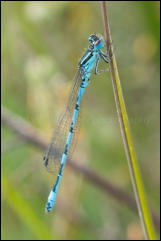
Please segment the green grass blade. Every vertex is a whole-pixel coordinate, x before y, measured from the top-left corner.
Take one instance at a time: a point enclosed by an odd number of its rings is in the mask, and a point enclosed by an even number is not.
[[[130,171],[131,178],[135,195],[136,200],[139,213],[145,235],[145,239],[156,240],[155,230],[154,229],[153,224],[148,206],[146,199],[144,190],[138,165],[135,153],[129,125],[126,109],[123,94],[121,87],[121,84],[118,71],[116,60],[113,49],[113,48],[111,44],[110,52],[111,60],[110,65],[110,69],[112,80],[114,94],[115,98],[116,106],[122,134],[124,145]],[[112,37],[111,39],[110,29],[107,17],[105,2],[103,1],[101,4],[102,14],[104,26],[105,35],[106,39],[106,44],[112,43]]]
[[[22,197],[17,190],[15,190],[14,186],[6,180],[5,176],[3,174],[1,177],[1,182],[2,192],[4,196],[6,201],[19,217],[28,227],[33,233],[38,240],[53,240],[54,238],[52,234],[50,233],[49,229],[45,226],[44,225],[35,213],[35,212],[31,207]]]

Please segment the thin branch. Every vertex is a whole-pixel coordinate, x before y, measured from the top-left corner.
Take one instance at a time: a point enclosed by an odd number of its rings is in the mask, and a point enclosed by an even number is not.
[[[116,186],[112,184],[94,171],[89,168],[86,166],[77,164],[76,162],[71,161],[66,164],[70,167],[77,173],[79,173],[83,175],[85,179],[87,179],[92,185],[96,186],[108,195],[110,195],[116,199],[116,200],[120,201],[126,206],[132,210],[136,212],[137,211],[136,204],[135,200],[128,194],[127,193]],[[9,127],[9,128],[17,133],[24,140],[29,142],[27,143],[34,145],[40,149],[46,150],[47,146],[47,142],[46,144],[44,140],[45,140],[38,130],[22,118],[3,107],[2,108],[1,113],[1,117],[2,123]],[[158,228],[159,231],[160,226],[160,222],[159,218],[155,213],[153,210],[153,219],[157,228]]]
[[[121,84],[118,71],[117,64],[112,44],[112,40],[108,18],[107,16],[106,5],[105,1],[101,1],[101,6],[102,16],[104,28],[105,40],[107,47],[110,45],[110,52],[109,54],[111,58],[110,65],[110,69],[111,75],[114,94],[117,112],[120,125],[121,132],[123,140],[125,152],[127,157],[130,173],[134,191],[135,197],[140,218],[143,228],[146,240],[147,239],[154,240],[155,238],[155,233],[148,206],[145,195],[143,186],[139,169],[135,153],[129,126],[128,118],[124,101],[123,93],[122,91]]]
[[[1,153],[4,154],[9,152],[10,151],[15,150],[15,149],[20,147],[21,146],[25,145],[26,143],[25,139],[24,141],[20,140],[19,136],[15,136],[13,137],[2,144],[1,149]]]

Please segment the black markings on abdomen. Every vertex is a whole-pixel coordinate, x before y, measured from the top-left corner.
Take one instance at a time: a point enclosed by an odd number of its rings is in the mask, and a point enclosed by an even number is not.
[[[80,107],[78,104],[76,104],[75,108],[78,112]]]
[[[59,172],[59,175],[62,175],[63,168],[63,164],[61,164]]]
[[[64,152],[65,155],[67,155],[68,151],[68,144],[66,144]]]
[[[73,133],[74,131],[74,129],[72,125],[70,128],[70,132]]]

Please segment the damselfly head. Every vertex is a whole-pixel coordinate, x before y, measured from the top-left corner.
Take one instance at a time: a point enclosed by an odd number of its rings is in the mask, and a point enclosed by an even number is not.
[[[103,38],[95,34],[93,34],[89,36],[88,40],[91,45],[97,49],[99,49],[103,48],[104,44],[104,42]]]

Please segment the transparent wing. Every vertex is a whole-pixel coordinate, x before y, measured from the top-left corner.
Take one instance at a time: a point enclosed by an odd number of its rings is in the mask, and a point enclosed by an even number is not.
[[[73,153],[75,150],[77,145],[78,139],[80,128],[80,122],[81,110],[79,110],[75,126],[74,127],[74,133],[73,133],[70,146],[67,158],[67,160],[72,160]]]
[[[50,144],[49,145],[46,153],[44,157],[44,164],[49,172],[53,172],[57,171],[60,165],[61,158],[64,151],[67,138],[71,123],[74,110],[78,94],[79,89],[81,82],[81,74],[78,69],[78,71],[74,79],[73,83],[67,103],[64,111],[59,120],[57,125],[52,139]],[[75,147],[77,137],[78,129],[78,119],[80,118],[77,118],[76,124],[74,128],[74,132],[71,141],[68,157],[67,159],[70,159],[72,154]]]

